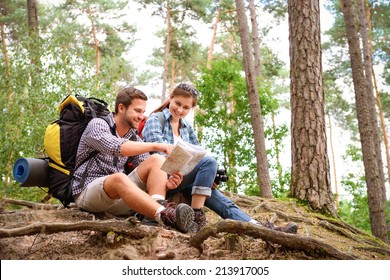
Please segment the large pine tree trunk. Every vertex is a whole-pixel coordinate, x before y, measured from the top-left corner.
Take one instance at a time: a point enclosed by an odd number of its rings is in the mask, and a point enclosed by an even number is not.
[[[344,16],[348,42],[355,96],[358,124],[362,149],[368,197],[368,202],[370,217],[372,234],[384,241],[387,241],[387,233],[384,210],[385,203],[383,199],[384,182],[383,167],[380,152],[378,155],[378,150],[380,150],[380,145],[377,119],[373,115],[373,111],[375,107],[374,98],[367,94],[366,79],[363,65],[359,39],[356,26],[356,20],[354,14],[353,0],[342,0],[342,9]]]
[[[260,102],[253,63],[253,58],[249,41],[249,35],[247,18],[245,12],[244,0],[236,0],[237,13],[239,30],[243,55],[243,61],[246,78],[246,82],[249,99],[249,103],[254,136],[255,154],[257,161],[257,172],[260,189],[260,194],[262,197],[269,198],[273,197],[271,187],[268,164],[265,145],[264,125],[260,107]]]
[[[290,41],[290,75],[291,109],[292,114],[291,125],[292,163],[291,196],[308,201],[314,210],[323,210],[331,214],[336,215],[331,189],[330,170],[328,157],[324,105],[324,95],[322,74],[319,0],[289,0],[288,5]]]

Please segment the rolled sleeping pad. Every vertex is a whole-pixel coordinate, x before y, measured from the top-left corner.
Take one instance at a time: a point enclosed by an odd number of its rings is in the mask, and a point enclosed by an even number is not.
[[[15,163],[13,169],[13,174],[14,178],[17,182],[21,183],[21,186],[26,187],[33,186],[48,187],[48,182],[49,170],[48,161],[44,159],[28,158],[19,158]]]

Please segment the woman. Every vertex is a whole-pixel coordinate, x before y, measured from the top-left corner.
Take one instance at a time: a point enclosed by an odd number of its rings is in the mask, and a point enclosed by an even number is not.
[[[190,173],[184,177],[182,183],[174,190],[168,192],[167,196],[180,192],[187,196],[191,195],[191,205],[195,212],[195,216],[194,220],[197,225],[197,231],[207,222],[203,209],[204,205],[215,212],[224,219],[230,219],[254,223],[258,225],[258,222],[243,212],[230,200],[215,188],[214,180],[217,172],[217,163],[214,157],[206,155]],[[142,137],[145,142],[153,142],[174,144],[180,139],[195,145],[199,145],[199,142],[193,129],[184,119],[192,109],[196,106],[199,93],[192,85],[182,83],[176,87],[168,99],[149,116],[142,131]],[[162,112],[163,116],[163,126],[157,112]]]

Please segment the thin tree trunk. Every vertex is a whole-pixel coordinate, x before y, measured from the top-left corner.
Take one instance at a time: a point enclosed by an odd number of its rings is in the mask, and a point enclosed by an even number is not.
[[[387,169],[389,183],[390,181],[390,151],[389,136],[387,135],[386,124],[382,107],[381,99],[377,85],[374,69],[373,67],[372,70],[374,84],[376,96],[376,103],[378,108],[380,120],[381,130],[382,132],[385,149],[386,160],[387,164]],[[385,192],[385,199],[386,197],[386,190]]]
[[[173,90],[175,78],[176,73],[175,70],[175,61],[176,61],[174,57],[172,58],[171,67],[171,73],[169,87],[169,96],[170,94]]]
[[[253,57],[250,46],[249,39],[250,41],[247,18],[245,12],[244,0],[235,0],[237,9],[237,16],[243,56],[243,61],[246,78],[246,84],[249,98],[249,102],[254,138],[255,154],[257,162],[257,174],[259,182],[261,196],[267,198],[273,198],[271,187],[268,163],[267,159],[265,143],[264,127],[263,118],[261,112],[260,102],[253,63]]]
[[[277,168],[279,185],[282,187],[283,183],[283,177],[282,166],[280,162],[280,152],[277,134],[275,119],[275,115],[273,111],[271,111],[272,130],[273,137],[274,141],[275,151],[276,166]]]
[[[331,119],[330,115],[328,113],[329,131],[329,139],[331,154],[332,158],[333,172],[335,187],[335,204],[336,210],[338,209],[339,205],[339,200],[338,181],[337,177],[336,164],[334,151],[333,140],[333,131]]]
[[[7,47],[6,42],[6,35],[4,29],[4,25],[2,24],[0,24],[0,31],[2,47],[2,50],[4,58],[5,66],[5,72],[7,80],[6,79],[7,89],[7,95],[8,107],[8,111],[10,110],[10,106],[12,99],[12,93],[11,74],[11,69],[10,64]]]
[[[229,102],[229,107],[230,113],[232,116],[235,112],[235,105],[236,107],[235,101],[233,95],[233,89],[234,89],[232,84],[230,81],[229,86],[229,90],[228,94],[230,98],[231,102]],[[228,156],[229,160],[228,161],[230,165],[228,169],[232,170],[236,169],[236,162],[237,162],[235,153],[233,149],[229,149],[228,152]],[[231,172],[231,176],[230,174],[231,179],[229,184],[232,192],[237,193],[238,189],[235,173],[236,175],[236,172]],[[237,128],[236,127],[234,119],[231,119],[230,122],[231,131],[231,135],[236,135]]]
[[[291,110],[292,114],[291,121],[292,172],[291,179],[291,195],[296,198],[308,201],[312,209],[325,211],[332,215],[337,216],[334,205],[333,196],[331,191],[330,170],[327,152],[326,128],[324,106],[324,96],[322,72],[322,61],[319,0],[289,0],[288,5],[290,48],[290,72]]]
[[[38,18],[36,2],[35,0],[27,0],[27,4],[28,20],[29,32],[29,36],[34,38],[37,36],[38,30]]]
[[[377,108],[378,106],[380,124],[382,133],[383,140],[385,148],[385,152],[387,165],[387,174],[389,182],[390,182],[390,149],[389,138],[387,134],[386,124],[383,112],[382,104],[376,79],[376,77],[372,61],[371,59],[372,77],[374,86]],[[372,47],[372,36],[371,17],[371,13],[370,9],[366,0],[365,3],[365,8],[367,21],[368,31],[369,36],[368,36],[370,56],[372,59],[372,52],[373,54]]]
[[[253,49],[254,59],[254,67],[256,76],[258,83],[260,82],[261,72],[261,65],[260,44],[260,39],[258,29],[257,17],[256,12],[256,8],[254,2],[254,0],[250,0],[249,3],[250,17],[251,19],[252,33],[251,32],[252,38]]]
[[[90,18],[91,24],[91,30],[93,38],[93,46],[95,50],[95,71],[96,77],[99,75],[100,71],[100,60],[99,45],[99,41],[97,37],[97,33],[94,20],[93,17],[93,15],[90,9],[88,7],[88,14]]]
[[[370,105],[372,119],[374,119],[376,124],[378,124],[375,103],[374,98],[373,83],[372,79],[373,75],[372,68],[373,70],[372,58],[369,41],[368,26],[366,17],[365,10],[364,0],[358,0],[358,4],[360,24],[360,32],[363,44],[363,58],[364,63],[366,87],[367,95],[370,99],[370,104],[372,104],[372,108]],[[379,167],[379,172],[383,173],[383,166],[382,157],[380,157],[376,160],[378,160]],[[379,129],[373,129],[374,139],[380,139],[379,133]],[[382,194],[384,203],[386,202],[386,193],[385,184],[383,184]],[[375,147],[377,149],[376,153],[381,156],[381,146],[379,145]],[[384,178],[384,174],[379,175]]]
[[[220,18],[222,0],[219,0],[219,7],[217,10],[217,12],[214,25],[213,26],[213,34],[211,40],[208,54],[207,65],[207,69],[211,69],[211,63],[213,56],[214,47],[217,31],[218,26]]]
[[[162,78],[162,90],[161,101],[164,102],[166,98],[166,85],[168,77],[168,69],[170,52],[170,48],[172,32],[171,17],[171,13],[169,0],[167,0],[166,5],[167,5],[166,9],[167,9],[166,13],[167,19],[167,36],[166,40],[165,53],[164,66]]]
[[[387,231],[384,210],[385,204],[383,200],[384,179],[381,155],[376,152],[380,146],[379,134],[372,130],[378,130],[378,124],[376,118],[373,118],[372,113],[375,104],[372,96],[367,94],[366,79],[364,75],[364,69],[362,61],[362,56],[359,39],[356,27],[356,20],[354,14],[353,1],[349,0],[342,0],[342,9],[344,16],[348,42],[352,72],[356,103],[357,116],[363,156],[363,161],[365,169],[369,210],[370,214],[371,228],[373,235],[387,243]]]

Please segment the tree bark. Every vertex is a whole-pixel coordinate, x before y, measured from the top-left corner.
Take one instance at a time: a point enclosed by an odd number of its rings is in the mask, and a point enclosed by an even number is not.
[[[258,29],[258,25],[256,11],[254,0],[250,0],[249,3],[250,16],[252,29],[251,35],[252,35],[253,52],[254,58],[254,66],[256,77],[258,83],[260,82],[261,72],[261,65],[260,44],[260,39]]]
[[[333,172],[335,188],[335,206],[336,210],[338,209],[339,205],[339,200],[338,181],[337,176],[336,163],[333,145],[333,130],[332,123],[330,115],[328,115],[329,129],[329,135],[330,151],[332,158]]]
[[[267,198],[273,198],[271,187],[268,163],[266,153],[263,117],[261,113],[260,102],[253,63],[253,54],[252,56],[249,40],[249,35],[247,18],[245,12],[244,0],[236,0],[237,14],[240,38],[243,55],[243,61],[246,78],[246,84],[249,98],[249,102],[252,124],[254,136],[255,154],[257,162],[257,174],[259,182],[261,196]]]
[[[336,216],[331,186],[329,161],[328,157],[324,105],[324,95],[322,73],[322,60],[319,0],[288,0],[290,51],[290,62],[291,120],[292,170],[290,192],[293,197],[308,201],[313,210],[322,210]]]
[[[169,0],[166,1],[167,8],[166,6],[167,24],[167,36],[166,40],[165,53],[164,66],[162,78],[162,90],[161,101],[164,102],[166,98],[166,85],[168,78],[168,69],[170,52],[170,48],[172,32],[171,17],[170,3]]]
[[[214,46],[217,32],[218,24],[220,19],[221,7],[222,0],[219,0],[219,7],[218,7],[214,25],[213,26],[213,34],[211,40],[208,54],[207,65],[207,69],[211,69],[211,63],[213,56]]]
[[[383,140],[385,148],[385,152],[387,165],[387,176],[390,183],[390,147],[389,138],[387,133],[386,124],[383,111],[381,99],[379,92],[372,60],[373,47],[372,46],[372,36],[371,15],[371,11],[369,6],[367,0],[365,0],[365,7],[367,23],[368,35],[369,46],[369,50],[371,61],[371,65],[373,84],[375,92],[376,106],[377,104],[379,115],[380,125],[382,133]]]
[[[96,77],[99,75],[100,71],[100,58],[99,45],[99,41],[97,37],[97,33],[94,20],[93,17],[93,15],[90,9],[88,7],[88,13],[91,23],[91,30],[93,38],[93,46],[95,50],[95,71]],[[98,83],[97,84],[98,86]]]
[[[240,234],[244,234],[255,238],[260,238],[266,241],[276,243],[288,248],[296,250],[301,250],[310,255],[316,257],[325,255],[337,259],[342,259],[346,260],[357,259],[355,255],[348,254],[338,250],[325,242],[314,239],[314,238],[297,235],[289,234],[272,230],[265,227],[239,221],[227,220],[223,220],[214,225],[205,227],[190,239],[190,245],[202,252],[203,248],[202,247],[204,240],[211,236],[215,236],[217,233],[224,232]]]
[[[364,75],[364,69],[362,61],[362,56],[359,39],[356,26],[356,21],[354,11],[353,1],[349,0],[342,0],[342,7],[347,35],[355,96],[358,124],[362,149],[368,198],[368,203],[370,215],[371,228],[373,235],[387,243],[387,233],[384,210],[385,204],[383,200],[384,180],[383,166],[380,152],[378,155],[378,147],[380,150],[380,145],[377,119],[373,117],[373,111],[375,107],[374,99],[372,95],[367,94],[366,78]]]
[[[369,33],[367,20],[365,10],[364,0],[358,0],[358,4],[360,24],[360,32],[363,44],[363,54],[364,70],[366,81],[366,87],[367,95],[370,99],[369,103],[373,106],[370,106],[372,119],[375,119],[375,123],[378,124],[375,104],[373,82],[373,75],[372,68],[373,70],[372,57],[371,50],[369,40]],[[377,138],[380,142],[379,129],[373,129],[374,136],[375,140]],[[379,166],[382,166],[379,170],[380,173],[383,173],[383,166],[382,157],[377,159]],[[383,188],[382,193],[384,204],[386,201],[386,193],[385,184],[383,184]],[[381,146],[378,144],[376,153],[381,155]],[[384,177],[384,173],[379,176]]]

